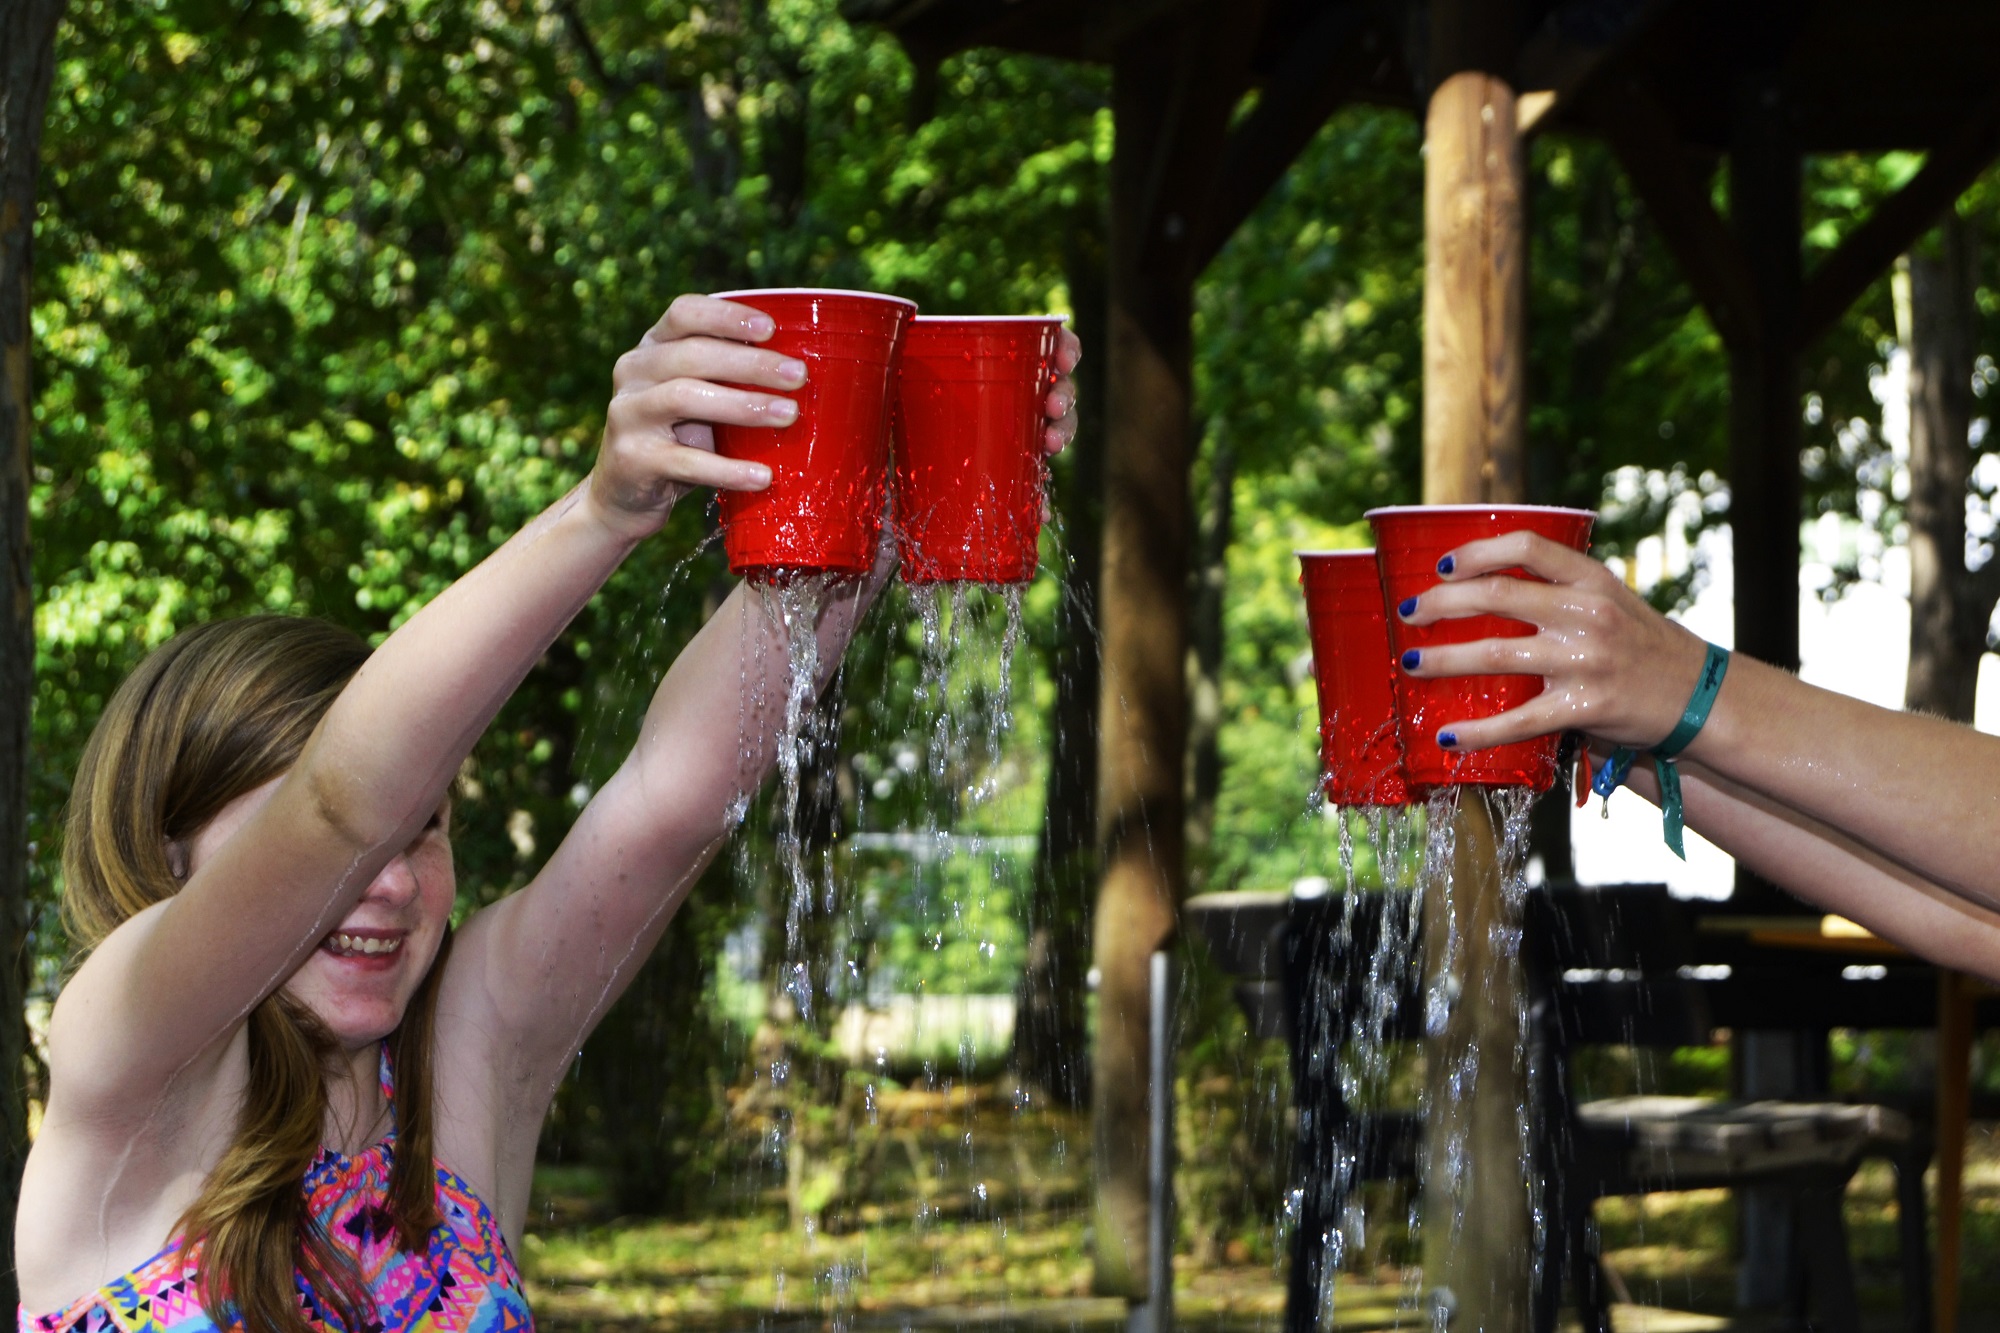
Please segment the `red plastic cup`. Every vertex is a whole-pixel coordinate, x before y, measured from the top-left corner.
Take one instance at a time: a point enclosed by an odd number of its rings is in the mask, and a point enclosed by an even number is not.
[[[1591,511],[1520,505],[1445,505],[1383,508],[1369,511],[1393,656],[1398,658],[1408,649],[1535,634],[1533,625],[1498,616],[1475,616],[1440,621],[1421,627],[1405,624],[1393,610],[1402,600],[1428,591],[1440,581],[1436,565],[1443,555],[1469,542],[1521,530],[1532,531],[1580,551],[1587,550],[1595,516]],[[1437,732],[1449,723],[1491,718],[1541,694],[1543,679],[1528,674],[1418,679],[1398,669],[1394,671],[1398,722],[1408,774],[1415,785],[1528,786],[1539,793],[1555,783],[1558,735],[1473,751],[1445,750],[1436,743]],[[1519,570],[1508,570],[1514,577],[1532,577]]]
[[[879,534],[888,454],[887,417],[892,372],[900,341],[917,306],[905,298],[860,292],[797,288],[734,291],[715,294],[765,312],[776,322],[776,332],[762,346],[805,361],[807,382],[794,395],[800,414],[789,427],[715,426],[716,448],[722,456],[765,463],[772,471],[771,485],[763,492],[719,492],[725,546],[733,572],[765,580],[795,569],[863,573],[873,566]]]
[[[1414,798],[1406,778],[1394,700],[1395,659],[1392,655],[1374,551],[1298,551],[1312,649],[1320,714],[1322,786],[1326,801],[1343,806],[1406,805]]]
[[[895,485],[902,579],[911,584],[962,581],[1001,584],[1027,582],[1036,571],[1042,505],[1044,400],[1053,383],[1060,316],[922,317],[913,320],[901,356],[893,424]]]

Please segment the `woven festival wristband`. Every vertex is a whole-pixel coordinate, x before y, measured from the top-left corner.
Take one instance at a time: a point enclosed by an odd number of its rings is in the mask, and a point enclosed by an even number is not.
[[[1684,817],[1681,788],[1675,760],[1696,737],[1708,720],[1729,665],[1730,651],[1708,643],[1704,663],[1693,692],[1679,722],[1662,742],[1651,748],[1660,789],[1664,841],[1684,861]],[[1637,754],[1628,747],[1621,747],[1600,766],[1593,778],[1591,790],[1606,800],[1605,814],[1608,818],[1608,797],[1624,780]]]

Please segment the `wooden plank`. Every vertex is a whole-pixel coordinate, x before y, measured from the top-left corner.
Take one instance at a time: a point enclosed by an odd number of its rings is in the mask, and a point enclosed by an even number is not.
[[[1264,82],[1255,108],[1229,131],[1220,170],[1206,209],[1197,224],[1190,251],[1195,270],[1203,270],[1254,210],[1336,109],[1346,102],[1374,65],[1393,59],[1383,39],[1358,7],[1345,6],[1326,9],[1295,40],[1281,63]]]
[[[1690,286],[1724,341],[1734,347],[1756,345],[1762,322],[1751,275],[1736,240],[1710,200],[1707,186],[1688,167],[1688,153],[1664,107],[1647,84],[1630,79],[1592,91],[1587,115],[1607,140]]]
[[[1598,7],[1608,17],[1616,17],[1619,25],[1614,32],[1595,31],[1580,39],[1553,15],[1523,44],[1514,82],[1521,91],[1517,104],[1517,130],[1524,138],[1556,122],[1594,78],[1613,66],[1671,10],[1686,6],[1689,0],[1643,0],[1619,16],[1611,6]]]
[[[2000,92],[1973,107],[1955,135],[1928,156],[1922,169],[1894,195],[1877,206],[1808,277],[1801,299],[1800,334],[1802,346],[1808,346],[1834,327],[1845,312],[1893,262],[1935,224],[1940,214],[1969,188],[2000,151]]]

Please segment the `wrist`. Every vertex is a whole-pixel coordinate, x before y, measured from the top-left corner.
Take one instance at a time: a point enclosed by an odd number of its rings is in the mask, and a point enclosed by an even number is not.
[[[624,493],[618,488],[605,482],[598,471],[593,470],[574,492],[578,508],[605,536],[629,549],[659,531],[664,525],[684,490],[670,485],[655,494],[643,496]]]

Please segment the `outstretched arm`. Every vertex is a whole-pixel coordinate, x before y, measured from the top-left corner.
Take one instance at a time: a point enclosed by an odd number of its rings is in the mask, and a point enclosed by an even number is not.
[[[2000,740],[1940,719],[1888,710],[1806,684],[1790,674],[1738,654],[1734,657],[1706,725],[1684,753],[1689,767],[1704,769],[1760,805],[1800,817],[1781,821],[1787,829],[1832,830],[1868,855],[1986,910],[2000,905],[2000,867],[1990,843],[2000,824]],[[1416,624],[1486,611],[1536,624],[1535,636],[1426,649],[1413,674],[1425,676],[1501,672],[1542,675],[1547,689],[1530,703],[1493,719],[1450,723],[1460,748],[1477,748],[1573,728],[1614,744],[1646,748],[1670,733],[1692,693],[1706,651],[1699,638],[1655,612],[1598,562],[1533,534],[1517,533],[1466,545],[1450,557],[1452,568],[1406,618]],[[1778,828],[1748,824],[1731,850],[1754,863],[1764,858],[1762,837],[1780,838]],[[1524,568],[1544,582],[1499,575],[1510,567]],[[1800,887],[1779,865],[1776,881]],[[1702,826],[1691,798],[1689,822]]]
[[[530,885],[466,923],[453,962],[468,989],[456,996],[467,1011],[495,1016],[495,1077],[509,1081],[494,1097],[509,1125],[530,1139],[561,1074],[582,1041],[643,963],[689,888],[732,830],[743,801],[759,787],[772,768],[791,674],[786,634],[755,589],[740,586],[680,654],[657,690],[633,753],[579,817],[570,834]],[[816,627],[822,684],[890,568],[885,555],[871,579],[846,583],[828,602]],[[1060,375],[1046,402],[1045,452],[1057,453],[1074,434],[1074,389],[1068,377],[1081,349],[1066,331],[1057,352]]]
[[[476,738],[550,643],[637,542],[660,526],[677,497],[694,484],[754,489],[768,483],[768,470],[681,444],[670,427],[682,416],[756,424],[787,420],[796,408],[774,394],[721,388],[708,380],[724,378],[782,389],[802,382],[803,366],[747,345],[772,331],[768,318],[724,302],[698,298],[675,305],[641,352],[669,333],[696,332],[699,347],[613,405],[598,466],[585,481],[389,637],[335,702],[289,773],[235,834],[199,862],[180,894],[118,928],[66,989],[52,1029],[52,1049],[70,1105],[148,1112],[148,1095],[220,1052],[251,1008],[280,985],[354,906],[377,873],[421,832]],[[626,381],[642,377],[621,365]]]
[[[1813,905],[1857,922],[1876,934],[1941,965],[2000,979],[2000,911],[1946,890],[1873,851],[1845,833],[1726,780],[1690,760],[1681,762],[1682,791],[1688,822],[1749,869]],[[1649,800],[1658,801],[1657,781],[1649,766],[1638,765],[1628,783]]]

